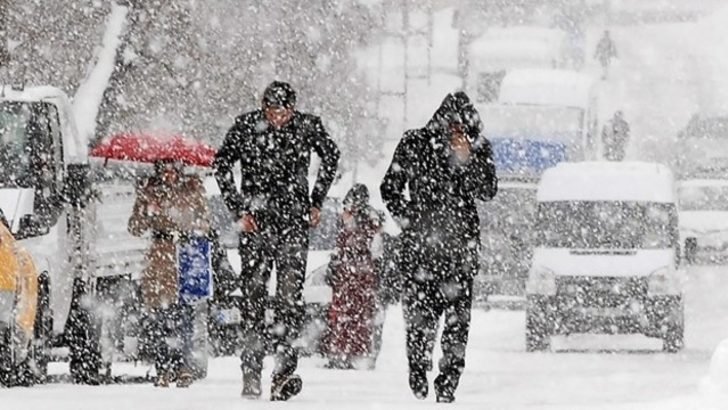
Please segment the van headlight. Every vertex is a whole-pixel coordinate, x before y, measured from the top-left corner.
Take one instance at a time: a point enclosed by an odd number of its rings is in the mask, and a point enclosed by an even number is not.
[[[556,276],[553,270],[541,266],[537,266],[532,268],[529,274],[529,278],[526,285],[526,290],[527,294],[544,295],[552,296],[556,294]]]
[[[677,271],[672,267],[666,266],[653,271],[648,277],[648,296],[675,295],[680,293],[680,282],[677,276]]]

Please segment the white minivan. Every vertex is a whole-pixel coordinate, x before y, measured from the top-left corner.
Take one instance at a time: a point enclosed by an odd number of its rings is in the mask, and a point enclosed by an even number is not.
[[[528,351],[547,350],[550,344],[550,336],[585,333],[640,334],[663,339],[663,351],[676,352],[682,348],[684,327],[683,306],[684,273],[679,266],[679,236],[676,189],[672,172],[665,166],[652,163],[628,162],[579,162],[560,164],[544,172],[537,190],[537,238],[527,283],[526,346]]]

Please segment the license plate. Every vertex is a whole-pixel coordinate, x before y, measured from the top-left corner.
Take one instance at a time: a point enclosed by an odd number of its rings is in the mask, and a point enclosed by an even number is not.
[[[222,309],[217,312],[216,318],[219,323],[225,325],[238,324],[242,322],[242,316],[240,310],[236,308],[232,308],[230,309]]]
[[[615,308],[585,308],[583,311],[584,314],[592,316],[605,317],[615,317],[624,316],[628,314],[621,309]]]

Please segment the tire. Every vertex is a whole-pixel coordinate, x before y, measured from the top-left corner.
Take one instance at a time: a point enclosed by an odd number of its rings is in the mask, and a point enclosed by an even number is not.
[[[677,302],[678,315],[677,320],[669,325],[667,330],[662,337],[663,345],[663,351],[667,353],[679,353],[684,347],[684,307],[681,297]]]
[[[677,353],[681,351],[684,347],[684,329],[681,327],[676,327],[669,330],[663,339],[663,351],[667,353]]]
[[[85,282],[80,279],[75,279],[70,313],[66,327],[66,339],[70,352],[70,359],[69,368],[73,382],[79,384],[98,385],[100,376],[101,360],[98,323],[87,309],[82,306],[81,300],[88,294]]]
[[[10,345],[11,336],[10,333],[10,328],[5,327],[4,325],[0,325],[0,386],[10,387],[12,384],[14,379],[13,375],[14,365]]]
[[[36,381],[43,384],[46,380],[48,375],[48,364],[50,360],[53,332],[53,315],[50,304],[50,279],[47,271],[43,271],[39,276],[38,281],[38,300],[36,316],[34,328],[34,340],[32,341],[31,356],[31,360],[34,364]]]
[[[550,338],[548,322],[544,307],[542,302],[536,298],[529,297],[526,312],[526,332],[525,336],[526,342],[526,352],[533,352],[547,351],[550,347]]]
[[[688,265],[692,265],[696,263],[697,251],[698,246],[697,242],[697,238],[693,237],[690,237],[685,240],[684,248],[685,256],[685,260]]]

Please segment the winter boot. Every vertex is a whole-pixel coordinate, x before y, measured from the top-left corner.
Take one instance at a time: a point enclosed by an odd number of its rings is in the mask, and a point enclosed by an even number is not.
[[[177,375],[176,386],[179,388],[187,388],[191,386],[194,380],[193,374],[188,368],[183,368],[178,371]]]
[[[154,382],[154,386],[157,387],[165,388],[169,387],[169,383],[170,378],[168,373],[167,372],[163,372],[159,374],[158,373],[157,377]]]
[[[249,370],[243,370],[243,387],[242,391],[241,396],[248,399],[257,399],[261,396],[262,392],[261,383],[261,377],[260,372],[257,372]]]
[[[434,382],[434,387],[436,395],[436,401],[439,403],[451,403],[455,401],[454,392],[455,394],[455,385],[450,378],[440,373],[436,378]]]
[[[409,377],[409,384],[410,388],[417,399],[422,400],[427,399],[428,391],[428,384],[426,372],[423,370],[410,370]]]
[[[289,376],[285,375],[274,375],[271,388],[271,401],[286,401],[300,393],[303,385],[302,380],[299,376],[294,374]]]

